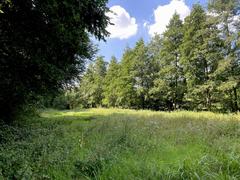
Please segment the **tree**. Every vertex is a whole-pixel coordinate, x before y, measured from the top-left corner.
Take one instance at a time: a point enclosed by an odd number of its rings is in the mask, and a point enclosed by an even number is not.
[[[161,36],[157,34],[155,34],[155,35],[151,40],[147,47],[147,48],[149,59],[151,59],[151,87],[149,91],[150,99],[150,105],[149,105],[151,108],[156,110],[163,109],[163,105],[166,100],[163,99],[163,96],[161,92],[161,89],[157,89],[162,85],[158,84],[158,83],[161,78],[159,75],[161,58],[160,55],[161,50],[163,45],[163,40]],[[162,93],[165,94],[167,93]]]
[[[218,63],[219,59],[221,59],[221,50],[222,42],[219,37],[219,32],[215,23],[215,17],[207,16],[203,8],[199,4],[195,4],[193,8],[190,15],[185,19],[184,30],[184,35],[183,42],[181,46],[181,50],[182,54],[181,63],[184,68],[184,74],[187,80],[187,87],[188,91],[185,97],[190,104],[191,108],[194,108],[211,110],[213,101],[213,92],[216,91],[216,84],[214,79],[213,74],[216,70]]]
[[[80,91],[81,93],[80,98],[81,96],[83,102],[81,103],[87,107],[101,107],[103,102],[102,103],[104,96],[103,92],[104,84],[104,80],[106,73],[106,63],[103,58],[104,57],[97,57],[95,62],[92,64],[90,64],[86,72],[83,77],[82,81],[80,85]]]
[[[135,79],[135,83],[136,91],[138,97],[139,103],[139,105],[142,109],[149,108],[150,102],[151,101],[149,92],[152,86],[153,86],[154,76],[153,78],[154,68],[155,68],[153,62],[154,59],[150,59],[148,54],[148,50],[144,43],[143,39],[140,39],[136,44],[136,45],[133,51],[134,55],[132,60],[134,64],[134,69],[133,74]]]
[[[81,81],[80,86],[78,92],[80,100],[82,106],[86,108],[93,107],[95,106],[94,93],[94,89],[92,87],[94,84],[94,66],[92,62],[88,67]]]
[[[240,50],[239,42],[240,20],[240,0],[209,0],[209,12],[215,15],[218,21],[218,25],[221,31],[221,37],[224,42],[223,51],[224,56],[222,60],[219,64],[216,74],[217,79],[216,79],[219,83],[219,90],[223,92],[222,98],[225,101],[221,104],[227,104],[227,106],[230,106],[232,111],[239,111],[238,99],[239,100],[240,77],[239,48]]]
[[[102,39],[109,34],[105,29],[109,22],[109,18],[105,15],[109,11],[106,6],[107,0],[66,0],[60,1],[54,0],[50,1],[30,0],[14,0],[10,1],[6,0],[1,3],[0,24],[1,37],[0,42],[0,105],[1,113],[0,118],[4,118],[6,122],[11,119],[9,115],[12,115],[24,105],[34,101],[39,95],[43,95],[55,92],[66,84],[72,83],[74,78],[78,76],[82,72],[85,59],[91,58],[94,52],[94,49],[89,38],[90,33],[98,39]]]
[[[120,66],[119,89],[119,95],[117,101],[118,105],[125,108],[136,108],[137,104],[137,97],[135,84],[136,84],[133,71],[134,71],[134,61],[133,63],[134,54],[133,50],[129,48],[126,48],[121,61]]]
[[[118,82],[119,78],[120,66],[117,61],[115,57],[113,56],[108,67],[106,75],[104,81],[104,101],[103,99],[104,104],[108,106],[109,107],[115,107],[118,105],[117,100],[118,99],[119,87]]]
[[[104,85],[104,81],[106,73],[106,63],[103,58],[104,57],[98,57],[95,63],[94,68],[94,83],[92,89],[93,87],[94,94],[95,106],[97,107],[101,107],[103,104],[103,100],[104,96],[103,91]]]
[[[164,93],[167,108],[170,110],[180,108],[185,90],[185,80],[183,76],[183,71],[179,61],[180,59],[180,46],[182,42],[183,35],[182,28],[182,22],[180,19],[179,15],[175,13],[168,24],[167,29],[164,33],[163,36],[162,48],[160,54],[160,64],[159,79],[155,81],[155,88]]]

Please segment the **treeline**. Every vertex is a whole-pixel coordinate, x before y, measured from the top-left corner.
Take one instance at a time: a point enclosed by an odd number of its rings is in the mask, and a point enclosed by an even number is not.
[[[119,62],[113,56],[109,64],[104,61],[103,57],[98,57],[95,62],[89,65],[83,77],[79,87],[67,92],[67,97],[70,108],[81,105],[83,107],[114,107],[163,110],[175,110],[179,109],[194,110],[230,111],[235,112],[239,110],[240,100],[240,35],[239,12],[240,6],[238,1],[211,1],[207,12],[202,6],[198,4],[194,6],[189,16],[185,18],[184,22],[180,20],[179,15],[175,13],[169,23],[165,32],[160,36],[156,34],[147,45],[141,38],[136,44],[134,48],[126,48],[122,58]]]

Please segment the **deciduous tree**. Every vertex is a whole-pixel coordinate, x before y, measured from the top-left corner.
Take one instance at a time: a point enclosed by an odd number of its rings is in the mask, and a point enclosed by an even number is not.
[[[55,92],[66,84],[73,82],[74,78],[78,77],[80,72],[82,72],[85,59],[91,58],[94,52],[89,36],[91,34],[98,39],[102,39],[109,34],[105,29],[109,23],[109,19],[106,15],[108,9],[106,6],[107,0],[64,0],[60,1],[54,0],[48,0],[44,1],[36,0],[11,0],[10,6],[7,0],[1,3],[0,24],[0,31],[1,35],[0,42],[0,105],[1,113],[0,117],[8,121],[11,115],[21,107],[37,98],[37,96]]]

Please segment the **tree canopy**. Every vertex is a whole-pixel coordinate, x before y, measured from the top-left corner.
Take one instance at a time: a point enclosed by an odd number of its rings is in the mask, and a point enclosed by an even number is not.
[[[67,84],[71,83],[77,79],[83,70],[85,61],[93,56],[95,49],[90,39],[90,35],[94,36],[98,39],[104,39],[108,34],[106,28],[109,23],[109,18],[105,15],[109,10],[106,6],[107,0],[62,0],[64,1],[50,0],[41,1],[39,0],[8,0],[1,2],[0,25],[0,31],[1,35],[0,44],[0,100],[1,118],[10,119],[10,115],[22,108],[24,105],[32,102],[40,96],[55,92],[63,87]]]
[[[102,106],[109,107],[114,107],[163,110],[175,110],[179,109],[196,110],[225,111],[230,111],[235,112],[239,110],[240,98],[240,89],[239,85],[240,81],[240,50],[239,46],[240,2],[233,0],[224,1],[218,0],[211,0],[207,10],[198,4],[194,5],[190,14],[182,21],[177,13],[173,15],[165,31],[162,35],[157,35],[151,38],[151,42],[147,44],[143,39],[139,39],[133,48],[126,48],[121,59],[117,60],[113,57],[106,71],[106,76],[103,77],[104,87],[101,92]],[[90,65],[83,78],[87,78],[92,67]],[[91,88],[85,93],[79,89],[83,96],[87,95],[94,88]],[[90,96],[84,100],[91,103],[94,96]],[[94,85],[99,84],[94,81]],[[97,65],[98,61],[94,63]]]
[[[113,58],[107,61],[102,56],[96,58],[84,69],[86,59],[92,59],[96,50],[90,39],[90,35],[102,41],[108,34],[106,28],[110,21],[106,14],[109,10],[106,6],[107,0],[80,1],[76,0],[65,0],[60,2],[55,0],[38,1],[6,0],[1,3],[0,22],[1,39],[0,44],[0,108],[4,111],[0,118],[11,114],[42,96],[54,93],[72,83],[77,84],[76,79],[81,78],[80,84],[73,90],[67,91],[52,102],[57,104],[65,99],[64,106],[72,108],[78,105],[82,107],[116,107],[141,109],[172,110],[185,109],[190,110],[239,111],[240,99],[240,2],[236,0],[209,0],[208,9],[204,9],[201,5],[195,3],[190,14],[182,21],[177,12],[173,15],[164,33],[151,38],[149,44],[140,38],[132,48],[127,47],[124,51],[121,59]]]

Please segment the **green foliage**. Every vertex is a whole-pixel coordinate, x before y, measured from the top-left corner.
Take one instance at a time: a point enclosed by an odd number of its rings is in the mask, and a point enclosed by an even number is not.
[[[103,92],[104,86],[104,80],[106,73],[106,63],[103,58],[104,57],[98,57],[95,62],[94,64],[90,64],[86,72],[83,77],[82,81],[80,85],[80,91],[79,89],[80,95],[80,99],[81,97],[84,105],[84,106],[89,107],[98,107],[102,106],[103,102],[102,103],[104,96]]]
[[[85,104],[90,104],[96,100],[103,103],[106,107],[116,107],[142,109],[169,110],[176,110],[180,109],[212,111],[238,111],[240,102],[239,85],[240,66],[239,59],[240,55],[239,46],[240,29],[238,17],[240,11],[238,11],[239,3],[232,1],[227,1],[225,6],[223,1],[213,1],[209,2],[209,13],[199,4],[194,5],[190,15],[182,22],[178,14],[174,14],[162,36],[156,35],[152,38],[148,45],[141,39],[136,43],[135,47],[126,49],[120,62],[111,61],[106,73],[107,75],[104,79],[104,87],[102,90],[103,95],[94,96],[95,87],[88,87],[87,90],[81,91]],[[86,87],[92,82],[86,78],[82,83],[82,87]],[[94,85],[101,86],[96,82],[92,81]],[[83,107],[93,107],[88,105]],[[224,8],[224,12],[220,11]]]
[[[137,99],[136,88],[134,85],[136,84],[136,80],[133,73],[134,71],[134,63],[133,59],[134,57],[134,53],[133,49],[127,48],[126,49],[123,55],[122,60],[120,64],[120,76],[118,82],[119,80],[119,90],[118,103],[120,106],[121,107],[127,108],[129,107],[136,108],[137,104]]]
[[[67,84],[75,82],[79,75],[83,70],[85,60],[91,58],[95,51],[90,40],[90,35],[94,36],[98,39],[102,39],[109,34],[105,29],[109,23],[109,19],[105,13],[109,11],[106,6],[107,0],[81,0],[81,2],[76,0],[53,1],[25,0],[18,0],[8,1],[1,1],[0,26],[1,26],[0,57],[0,109],[2,110],[1,117],[8,121],[10,120],[12,115],[24,105],[34,101],[41,95],[51,94],[62,88]]]
[[[71,89],[73,90],[68,90],[64,92],[59,93],[58,95],[52,98],[50,98],[49,102],[45,102],[44,106],[49,108],[50,107],[61,110],[72,109],[79,107],[80,101],[79,103],[80,99],[79,96],[75,89]]]
[[[182,22],[179,15],[175,13],[171,19],[163,35],[155,35],[147,45],[143,39],[139,39],[133,48],[126,48],[119,62],[113,57],[108,66],[103,57],[98,57],[92,63],[88,64],[86,71],[82,74],[84,61],[93,55],[94,49],[89,39],[89,32],[101,40],[108,34],[104,29],[109,21],[105,14],[109,9],[105,6],[106,1],[84,1],[75,8],[75,1],[52,4],[42,3],[35,1],[24,6],[21,2],[12,2],[4,1],[1,5],[7,11],[0,15],[6,18],[1,22],[6,29],[16,25],[7,22],[7,18],[12,12],[14,16],[19,13],[18,18],[26,16],[16,11],[17,7],[28,9],[34,7],[29,12],[38,15],[33,24],[39,22],[43,30],[47,28],[47,34],[53,37],[43,36],[38,27],[37,33],[28,32],[33,37],[21,44],[15,43],[16,49],[7,49],[7,44],[3,45],[2,52],[3,59],[0,74],[5,78],[0,84],[7,88],[1,88],[0,93],[1,107],[7,111],[19,109],[18,107],[38,99],[43,95],[48,95],[57,90],[62,89],[64,93],[47,104],[53,107],[63,109],[71,109],[77,107],[115,107],[141,109],[170,110],[188,109],[186,110],[230,111],[235,112],[239,110],[240,97],[240,65],[239,61],[240,53],[240,28],[239,13],[240,3],[236,0],[210,0],[208,9],[209,13],[199,4],[194,5],[190,15]],[[68,14],[61,20],[56,17],[61,4],[65,12],[73,12]],[[11,41],[8,31],[3,30],[5,39]],[[21,34],[17,33],[13,37],[18,42],[21,38]],[[49,15],[46,21],[37,18],[44,16],[44,13]],[[69,90],[69,84],[77,85],[76,89]],[[48,28],[49,24],[54,24],[53,31]],[[13,63],[12,59],[19,56],[22,60],[18,59]],[[42,41],[45,45],[35,49]],[[19,32],[23,31],[21,27],[16,27]],[[86,8],[96,8],[91,12]],[[21,63],[29,64],[22,68]],[[11,56],[7,55],[6,51],[11,52]],[[89,13],[83,13],[78,8]],[[5,62],[5,57],[10,59]],[[11,63],[10,67],[5,63]],[[9,72],[9,76],[3,76]],[[8,68],[13,67],[11,72]],[[16,88],[11,91],[12,86]],[[36,71],[37,75],[32,76]],[[35,38],[39,38],[36,43]],[[18,51],[14,55],[13,51]],[[79,77],[81,81],[77,81]]]
[[[103,91],[104,95],[103,104],[109,107],[114,107],[118,106],[118,102],[119,86],[118,87],[119,82],[120,66],[117,61],[115,57],[112,57],[112,58],[109,64],[106,75],[104,79],[104,87]]]
[[[184,73],[187,80],[187,84],[188,90],[187,94],[185,98],[191,104],[192,108],[203,109],[211,110],[214,102],[214,92],[216,92],[216,82],[214,76],[218,64],[222,57],[222,42],[219,36],[219,31],[216,22],[216,18],[211,16],[207,16],[205,10],[198,4],[193,7],[192,13],[186,18],[184,25],[184,35],[183,42],[181,46],[182,55],[181,62],[184,68]]]
[[[223,48],[224,57],[221,62],[218,66],[216,73],[216,77],[218,81],[218,87],[223,97],[227,97],[222,101],[222,105],[225,106],[224,101],[230,101],[229,107],[231,111],[239,111],[239,94],[238,94],[240,86],[240,74],[239,51],[240,48],[239,43],[239,37],[240,23],[239,19],[240,13],[239,8],[240,10],[240,2],[237,0],[229,0],[225,1],[219,0],[209,0],[209,11],[215,13],[221,30],[221,37],[224,43]],[[225,86],[229,84],[229,87]]]
[[[142,38],[136,44],[136,46],[134,50],[133,49],[134,56],[133,60],[134,64],[134,68],[133,73],[135,79],[135,83],[137,98],[139,100],[138,104],[140,104],[138,106],[143,109],[147,108],[151,108],[151,103],[150,90],[153,86],[153,82],[155,77],[154,73],[155,67],[154,60],[149,57],[147,45],[146,47]]]
[[[166,30],[163,35],[163,42],[162,47],[160,51],[160,65],[159,78],[162,80],[156,79],[155,84],[157,89],[162,90],[164,98],[166,100],[165,103],[169,110],[176,109],[180,108],[182,104],[182,101],[185,90],[185,80],[183,76],[183,71],[179,61],[181,56],[180,53],[180,46],[182,42],[183,35],[182,22],[180,19],[179,15],[175,13],[169,23]]]

